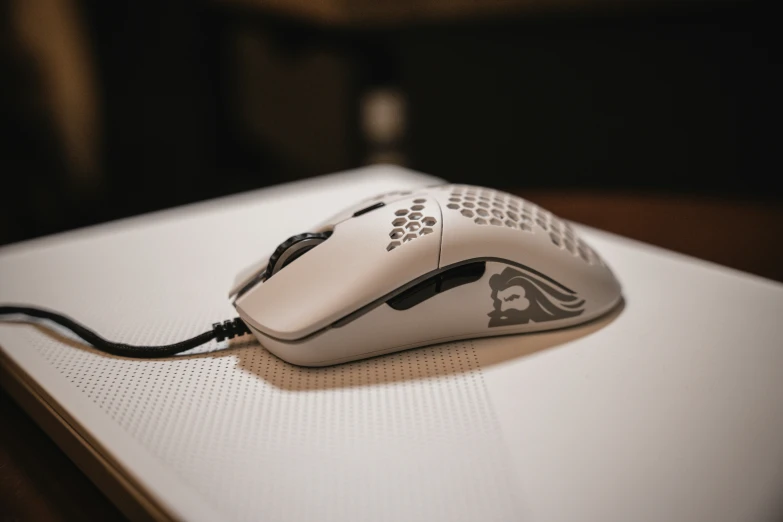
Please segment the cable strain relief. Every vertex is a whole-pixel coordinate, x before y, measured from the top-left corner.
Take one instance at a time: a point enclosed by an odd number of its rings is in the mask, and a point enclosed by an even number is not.
[[[245,335],[251,333],[247,325],[238,317],[231,320],[227,320],[222,323],[213,323],[213,330],[215,334],[215,338],[217,342],[221,342],[227,339],[232,339],[235,337]]]

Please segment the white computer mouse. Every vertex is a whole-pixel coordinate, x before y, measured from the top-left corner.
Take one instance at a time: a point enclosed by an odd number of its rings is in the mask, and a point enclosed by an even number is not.
[[[557,329],[587,322],[609,311],[621,301],[621,287],[608,266],[585,242],[578,238],[571,226],[534,204],[513,195],[481,187],[458,185],[440,185],[417,190],[388,193],[360,202],[307,233],[287,239],[264,263],[264,267],[242,279],[231,292],[237,311],[265,348],[287,362],[307,366],[325,366],[453,340]]]

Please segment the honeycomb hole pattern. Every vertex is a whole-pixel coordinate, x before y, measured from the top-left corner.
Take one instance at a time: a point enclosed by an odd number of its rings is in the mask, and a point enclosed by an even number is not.
[[[602,264],[600,257],[596,254],[592,248],[576,236],[571,226],[559,220],[548,222],[548,231],[551,242],[560,249],[564,249],[572,255],[577,256],[590,265],[597,264]]]
[[[448,209],[459,211],[465,217],[471,219],[478,225],[502,226],[527,232],[533,232],[532,210],[535,206],[521,199],[511,195],[484,188],[460,185],[450,187],[449,201],[446,205]],[[530,211],[526,213],[522,211],[530,206]]]
[[[454,185],[449,187],[450,193],[447,208],[458,212],[478,225],[499,226],[532,233],[535,225],[547,232],[553,245],[564,250],[590,264],[601,264],[600,258],[588,245],[578,238],[570,226],[546,210],[521,198],[505,193],[485,188],[463,185]]]
[[[391,221],[392,229],[389,234],[391,240],[386,247],[387,251],[391,251],[405,243],[412,241],[422,236],[433,233],[433,226],[437,224],[436,218],[426,215],[426,206],[425,208],[426,199],[422,198],[413,199],[413,204],[408,207],[397,209],[394,214],[396,217]]]

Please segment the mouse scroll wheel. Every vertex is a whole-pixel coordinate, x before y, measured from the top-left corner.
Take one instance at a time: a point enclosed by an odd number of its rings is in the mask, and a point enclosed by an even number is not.
[[[332,235],[330,231],[325,233],[305,233],[293,236],[288,239],[279,245],[269,259],[265,274],[267,279],[302,255],[327,239]]]

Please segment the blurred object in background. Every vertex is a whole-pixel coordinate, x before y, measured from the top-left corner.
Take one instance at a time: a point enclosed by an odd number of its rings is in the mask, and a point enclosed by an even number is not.
[[[96,214],[85,208],[97,201],[103,188],[100,151],[101,130],[99,117],[100,101],[96,91],[93,60],[87,41],[82,15],[75,4],[67,0],[46,0],[24,1],[0,0],[0,76],[3,84],[0,99],[0,169],[5,195],[0,213],[0,243],[20,240],[77,226],[95,220]]]
[[[13,11],[11,19],[16,21],[18,41],[21,49],[27,49],[29,53],[27,62],[33,70],[40,88],[38,95],[53,127],[58,141],[62,143],[65,166],[76,190],[91,191],[100,185],[100,159],[99,155],[101,132],[98,114],[100,103],[96,83],[93,57],[90,49],[83,17],[78,5],[69,0],[36,0],[23,2],[19,1],[13,2]]]
[[[393,164],[403,166],[407,163],[404,151],[404,142],[407,112],[403,93],[398,89],[381,87],[365,93],[361,101],[361,127],[366,145],[366,155],[365,162],[369,164]]]

